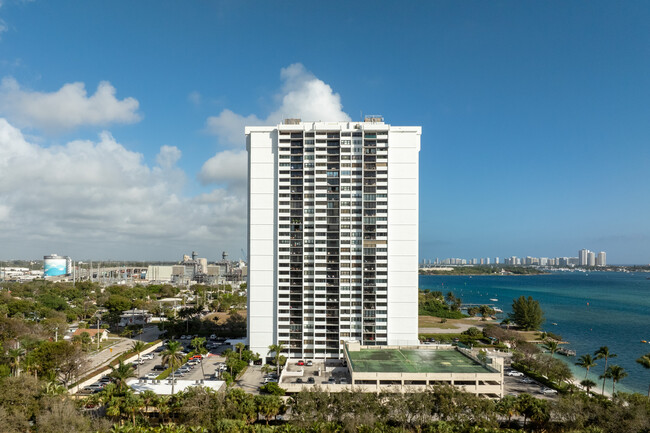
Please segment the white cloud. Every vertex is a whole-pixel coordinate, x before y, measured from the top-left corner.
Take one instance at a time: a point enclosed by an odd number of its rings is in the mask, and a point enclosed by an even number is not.
[[[31,127],[53,132],[73,129],[84,125],[101,126],[117,123],[134,123],[139,121],[141,117],[138,113],[139,102],[131,97],[120,100],[115,97],[116,89],[107,81],[100,82],[94,95],[88,96],[84,83],[78,82],[66,84],[57,91],[49,93],[24,90],[14,78],[4,78],[0,85],[0,114],[22,127]]]
[[[220,144],[241,149],[245,143],[244,132],[244,126],[267,125],[279,124],[283,118],[300,118],[304,121],[345,121],[351,118],[343,111],[339,94],[334,92],[330,86],[305,69],[301,63],[295,63],[281,70],[282,88],[276,98],[279,105],[265,118],[252,114],[245,116],[236,113],[228,109],[224,109],[218,116],[208,117],[206,124],[207,130],[217,136]],[[200,181],[205,184],[214,183],[220,184],[245,182],[247,175],[247,156],[245,151],[224,150],[218,153],[204,164],[199,175]]]
[[[203,184],[216,183],[228,184],[236,186],[246,185],[247,179],[247,166],[248,160],[246,151],[235,151],[227,150],[218,153],[207,161],[203,166],[199,174],[199,179]]]
[[[181,155],[181,151],[177,147],[173,146],[163,145],[160,150],[156,158],[156,162],[163,168],[170,168],[180,159]]]
[[[185,174],[174,165],[181,155],[180,149],[170,146],[161,147],[156,166],[148,166],[141,154],[126,149],[108,132],[101,133],[97,141],[77,140],[58,146],[43,146],[29,142],[21,131],[0,117],[0,236],[3,258],[34,257],[52,252],[84,258],[123,258],[170,259],[192,250],[200,252],[202,256],[215,258],[221,250],[238,252],[245,240],[245,195],[234,194],[225,189],[217,189],[207,194],[190,197],[183,195]]]
[[[301,63],[295,63],[281,70],[282,88],[277,98],[280,105],[264,119],[253,114],[244,116],[227,109],[223,110],[218,116],[208,117],[206,124],[207,130],[219,138],[220,143],[232,146],[244,146],[244,126],[265,125],[279,124],[283,118],[300,118],[304,121],[343,121],[350,120],[349,116],[343,111],[339,93],[334,93],[330,86],[305,69]]]

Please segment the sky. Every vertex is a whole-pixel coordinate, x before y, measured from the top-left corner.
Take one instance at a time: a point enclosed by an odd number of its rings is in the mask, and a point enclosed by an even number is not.
[[[650,264],[650,4],[646,1],[457,1],[413,2],[221,1],[114,0],[109,2],[24,0],[0,0],[0,259],[37,259],[52,252],[82,260],[178,260],[192,251],[213,261],[225,250],[236,260],[246,254],[246,155],[243,125],[276,124],[288,116],[311,120],[360,120],[364,114],[381,114],[393,126],[423,126],[420,160],[420,258],[534,256],[576,256],[579,248],[608,252],[608,263]]]

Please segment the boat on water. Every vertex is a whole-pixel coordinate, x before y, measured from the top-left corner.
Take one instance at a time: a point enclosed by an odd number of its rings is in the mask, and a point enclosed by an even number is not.
[[[490,298],[489,300],[493,302],[498,302],[498,299],[494,298]]]
[[[568,356],[576,356],[576,351],[574,350],[564,348],[560,348],[555,352],[561,355]]]

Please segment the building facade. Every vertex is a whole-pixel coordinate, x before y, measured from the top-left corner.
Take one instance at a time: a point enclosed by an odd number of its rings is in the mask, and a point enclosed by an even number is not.
[[[381,118],[368,118],[363,122],[302,122],[290,119],[277,126],[245,128],[249,161],[248,240],[249,262],[248,285],[248,341],[251,349],[264,357],[269,355],[269,345],[282,344],[291,358],[341,358],[343,341],[355,340],[364,345],[417,344],[418,292],[418,161],[421,127],[396,127],[385,124]]]

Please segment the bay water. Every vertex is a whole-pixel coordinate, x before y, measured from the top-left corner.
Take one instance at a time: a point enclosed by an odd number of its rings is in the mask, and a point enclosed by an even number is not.
[[[561,335],[569,344],[561,346],[576,351],[577,357],[556,356],[568,362],[577,380],[583,380],[587,371],[574,365],[580,355],[592,354],[602,346],[607,346],[617,357],[608,359],[608,365],[616,364],[622,366],[629,375],[616,385],[616,391],[647,393],[650,376],[650,371],[635,362],[640,356],[650,352],[650,344],[641,341],[650,341],[650,273],[596,272],[554,272],[542,275],[468,276],[453,276],[419,275],[420,288],[433,291],[452,292],[466,304],[490,304],[503,309],[505,316],[512,311],[511,305],[514,299],[520,296],[530,296],[539,301],[546,320],[541,329]],[[597,389],[601,390],[602,380],[597,379],[604,369],[604,360],[600,359],[590,372],[589,378],[598,384]],[[611,392],[612,383],[609,379],[606,384],[606,391]]]

